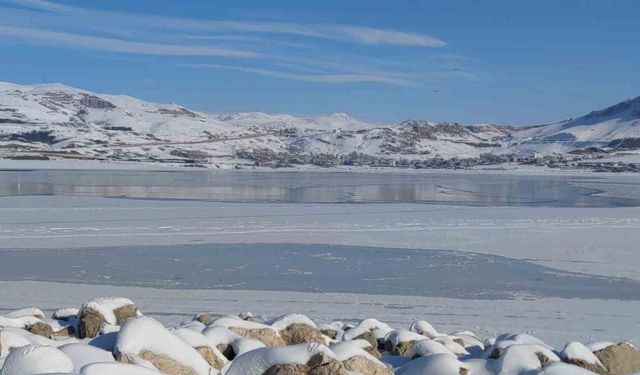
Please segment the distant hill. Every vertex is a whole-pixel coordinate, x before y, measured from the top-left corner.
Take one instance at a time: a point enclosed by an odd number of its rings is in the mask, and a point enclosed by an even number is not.
[[[99,94],[58,84],[47,84],[26,86],[0,82],[0,156],[42,152],[52,155],[73,155],[84,158],[144,161],[198,160],[204,163],[228,166],[283,154],[299,157],[302,163],[315,155],[354,155],[395,160],[412,160],[474,158],[484,154],[565,154],[579,149],[594,148],[623,149],[640,148],[640,97],[581,117],[549,125],[525,127],[512,127],[487,124],[468,126],[453,123],[410,120],[395,124],[376,124],[359,121],[344,113],[309,118],[284,114],[240,113],[217,115],[197,112],[176,104],[159,104],[147,102],[129,96]]]

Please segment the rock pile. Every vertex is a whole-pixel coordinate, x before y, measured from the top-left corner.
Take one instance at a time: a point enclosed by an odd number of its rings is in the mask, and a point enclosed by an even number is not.
[[[503,375],[626,375],[640,372],[640,351],[629,343],[592,343],[570,342],[559,350],[528,334],[505,334],[483,341],[470,331],[462,331],[449,334],[439,332],[428,322],[421,320],[414,322],[406,329],[395,329],[375,319],[366,319],[356,324],[337,322],[318,323],[301,314],[290,314],[264,321],[247,312],[236,315],[199,314],[175,327],[167,327],[150,317],[144,316],[133,302],[125,298],[98,298],[86,302],[80,309],[68,308],[57,310],[48,319],[45,313],[36,308],[22,309],[0,316],[0,375],[70,374],[83,375],[311,375],[478,375],[496,374]]]

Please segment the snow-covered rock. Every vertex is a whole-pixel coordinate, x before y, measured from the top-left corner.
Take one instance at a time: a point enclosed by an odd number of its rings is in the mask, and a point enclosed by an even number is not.
[[[498,359],[496,365],[500,370],[500,375],[517,375],[527,371],[541,369],[554,362],[559,362],[560,358],[550,349],[546,346],[535,344],[512,344],[505,348]]]
[[[1,375],[30,375],[52,373],[71,373],[75,370],[73,363],[63,352],[56,348],[47,346],[28,345],[12,349],[6,359],[0,372]]]
[[[40,309],[33,307],[31,308],[26,308],[18,310],[13,311],[6,314],[4,316],[8,318],[34,317],[43,320],[45,317],[44,313]]]
[[[336,356],[342,363],[346,370],[364,375],[391,375],[392,373],[389,368],[372,355],[366,351],[354,341],[342,341],[344,342],[335,343],[330,346],[330,348]]]
[[[626,342],[608,346],[605,348],[594,352],[595,355],[602,364],[608,370],[608,374],[634,374],[640,372],[640,351],[631,344]]]
[[[399,356],[412,356],[413,352],[413,346],[418,342],[429,338],[425,336],[408,330],[394,330],[387,334],[385,338],[385,350]]]
[[[330,324],[319,324],[318,327],[320,329],[321,333],[330,339],[335,340],[342,340],[345,333],[346,332],[342,329],[343,325],[334,323]]]
[[[446,354],[457,358],[457,355],[443,344],[437,341],[431,339],[427,339],[416,342],[413,348],[412,353],[412,357],[424,357],[436,354]]]
[[[536,372],[529,373],[539,375],[592,375],[597,374],[580,367],[565,363],[559,362],[555,362]]]
[[[8,330],[4,330],[0,329],[0,358],[8,356],[10,349],[29,345],[32,343],[22,335]]]
[[[433,339],[433,340],[442,344],[446,347],[457,356],[462,356],[470,353],[465,349],[464,345],[464,341],[460,338],[455,336],[440,336]]]
[[[453,334],[452,336],[462,341],[462,344],[465,349],[470,348],[477,347],[480,351],[484,351],[485,347],[483,342],[472,332],[468,331],[461,331]]]
[[[537,338],[528,334],[518,333],[506,333],[497,337],[490,347],[487,350],[488,356],[493,359],[500,357],[503,351],[507,348],[512,345],[521,344],[528,344],[544,346],[549,348],[546,344]]]
[[[434,354],[426,357],[421,357],[411,361],[397,370],[395,374],[400,375],[461,375],[467,373],[467,366],[456,358],[446,354]]]
[[[228,316],[217,319],[210,323],[210,327],[220,326],[228,329],[244,337],[257,340],[262,342],[267,346],[276,346],[285,344],[284,340],[276,329],[268,325],[256,322],[245,321],[237,317],[230,317]]]
[[[435,328],[429,323],[423,320],[419,320],[413,322],[410,326],[409,330],[425,336],[429,338],[434,338],[439,335]]]
[[[198,313],[200,314],[196,314],[193,318],[193,321],[201,323],[205,325],[209,324],[210,323],[215,319],[215,316],[211,313]]]
[[[128,318],[138,316],[138,311],[136,305],[130,300],[126,298],[97,298],[84,303],[79,312],[79,319],[78,332],[80,338],[93,338],[100,332],[101,326],[105,323],[118,326],[124,323]]]
[[[160,373],[154,370],[143,367],[130,364],[114,363],[93,363],[83,367],[80,372],[81,375],[160,375]]]
[[[563,361],[586,369],[593,372],[602,372],[606,370],[598,358],[594,355],[592,351],[584,345],[578,342],[572,342],[566,344],[562,351],[560,352],[560,356],[563,360]]]
[[[227,359],[232,359],[237,355],[232,345],[232,343],[243,338],[244,337],[237,333],[232,331],[225,327],[221,326],[210,326],[202,331],[202,334],[210,340],[211,344],[215,346]]]
[[[58,349],[64,353],[72,362],[74,366],[74,370],[79,372],[86,364],[101,362],[115,362],[115,360],[112,353],[102,349],[82,343],[71,343],[60,346]]]
[[[171,332],[197,351],[207,362],[211,366],[219,370],[228,362],[224,355],[218,350],[217,343],[201,333],[187,328],[180,328]]]
[[[118,335],[114,350],[114,354],[119,362],[134,364],[154,369],[160,372],[179,375],[183,374],[204,375],[211,375],[215,371],[199,353],[189,345],[165,328],[162,324],[151,318],[146,317],[130,318],[123,325]]]
[[[67,321],[71,319],[75,319],[78,317],[79,313],[79,309],[75,308],[64,308],[56,310],[52,315],[52,319],[53,318],[57,320]]]
[[[264,348],[265,346],[261,341],[244,338],[240,338],[232,342],[231,346],[236,356],[241,355],[245,353],[255,349]]]
[[[347,371],[335,355],[328,347],[318,344],[301,344],[297,345],[270,347],[253,350],[239,356],[222,371],[226,375],[273,374],[283,373],[288,374],[329,375],[329,374],[340,375],[347,375]]]
[[[321,332],[313,321],[307,317],[301,314],[289,314],[266,323],[277,330],[284,341],[288,345],[292,345],[306,343],[311,343],[326,344],[326,341]]]

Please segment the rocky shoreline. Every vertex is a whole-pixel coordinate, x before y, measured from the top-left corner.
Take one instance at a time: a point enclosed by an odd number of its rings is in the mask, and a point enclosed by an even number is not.
[[[364,319],[357,324],[337,322],[315,322],[304,315],[292,313],[271,319],[261,320],[248,311],[237,315],[198,314],[191,319],[171,327],[167,327],[140,311],[134,302],[126,298],[97,298],[86,302],[79,308],[62,308],[48,317],[38,308],[21,309],[0,316],[0,362],[2,375],[61,374],[101,375],[108,374],[135,375],[154,374],[187,375],[221,374],[230,375],[330,375],[392,375],[533,374],[588,374],[617,375],[633,374],[640,371],[640,352],[632,344],[603,342],[591,343],[570,342],[561,348],[555,348],[526,333],[507,333],[490,338],[480,338],[470,331],[443,333],[424,320],[417,320],[408,327],[392,327],[373,318]]]

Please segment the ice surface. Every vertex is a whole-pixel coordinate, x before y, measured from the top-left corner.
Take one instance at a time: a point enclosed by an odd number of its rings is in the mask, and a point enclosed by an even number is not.
[[[522,295],[543,297],[640,299],[640,281],[626,279],[565,272],[523,261],[502,257],[464,252],[302,244],[265,244],[222,244],[79,249],[75,250],[3,250],[6,260],[0,264],[0,280],[30,280],[159,287],[183,289],[224,289],[381,294],[395,294],[468,298],[502,299]],[[110,323],[115,323],[111,307],[117,307],[131,301],[117,301],[100,310]],[[277,323],[279,329],[298,320],[291,318]],[[103,304],[93,303],[97,308]]]

